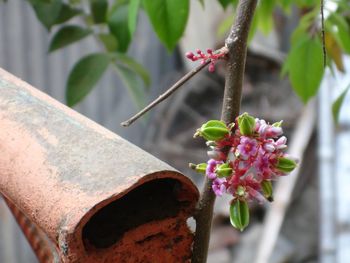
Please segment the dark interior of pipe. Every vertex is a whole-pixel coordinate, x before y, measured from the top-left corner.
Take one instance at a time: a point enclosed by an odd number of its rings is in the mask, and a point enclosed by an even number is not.
[[[84,242],[96,248],[106,248],[111,246],[117,242],[123,235],[127,231],[148,222],[176,216],[179,212],[182,206],[187,206],[189,202],[179,201],[176,194],[181,190],[181,185],[178,180],[169,178],[158,179],[147,182],[137,187],[122,197],[102,208],[95,214],[91,218],[83,228],[82,234]]]

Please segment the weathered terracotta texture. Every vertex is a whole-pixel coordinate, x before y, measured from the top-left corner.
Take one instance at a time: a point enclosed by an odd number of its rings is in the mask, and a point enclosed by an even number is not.
[[[45,233],[44,233],[31,221],[12,203],[7,199],[3,197],[6,203],[16,220],[23,232],[39,261],[42,263],[46,263],[57,262],[59,259],[57,252],[51,241],[48,238]]]
[[[187,262],[191,254],[192,234],[186,223],[187,218],[191,216],[198,197],[198,191],[191,181],[168,165],[95,123],[56,101],[6,72],[0,69],[0,192],[46,234],[55,245],[62,262]]]

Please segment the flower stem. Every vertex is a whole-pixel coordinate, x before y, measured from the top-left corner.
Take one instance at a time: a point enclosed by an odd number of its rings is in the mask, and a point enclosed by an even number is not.
[[[249,30],[256,6],[258,0],[240,0],[237,9],[236,19],[225,42],[226,46],[228,49],[228,60],[225,81],[225,88],[221,119],[227,124],[232,123],[239,114],[241,101],[242,88],[247,50],[247,43]],[[203,191],[200,199],[198,203],[195,215],[196,225],[196,231],[193,249],[192,263],[205,263],[207,258],[211,226],[213,214],[213,209],[215,201],[215,196],[211,186],[211,180],[206,179]]]

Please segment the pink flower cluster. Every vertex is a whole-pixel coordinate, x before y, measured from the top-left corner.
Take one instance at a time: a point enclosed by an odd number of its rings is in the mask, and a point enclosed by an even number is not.
[[[232,195],[236,199],[241,199],[250,201],[255,200],[262,203],[267,198],[264,183],[268,182],[272,188],[271,181],[279,177],[287,174],[294,169],[296,163],[294,159],[287,155],[284,151],[287,147],[287,137],[281,136],[283,132],[279,122],[273,125],[268,124],[265,120],[256,119],[252,118],[251,132],[243,135],[240,125],[246,125],[239,122],[238,117],[234,125],[226,126],[229,131],[224,137],[210,144],[212,149],[208,152],[210,158],[207,164],[205,173],[208,178],[212,180],[212,188],[217,196],[221,196],[225,193]],[[220,169],[226,169],[226,174],[220,173]],[[286,166],[282,161],[283,161],[292,166]],[[227,165],[224,168],[223,164]]]
[[[207,61],[210,60],[210,63],[208,68],[209,72],[214,72],[215,70],[215,63],[216,63],[218,59],[222,58],[228,53],[224,50],[220,50],[214,51],[211,49],[207,49],[207,54],[204,53],[199,49],[196,50],[197,55],[196,55],[192,52],[188,52],[186,53],[186,57],[192,61],[194,61],[201,60],[201,64],[203,64]]]

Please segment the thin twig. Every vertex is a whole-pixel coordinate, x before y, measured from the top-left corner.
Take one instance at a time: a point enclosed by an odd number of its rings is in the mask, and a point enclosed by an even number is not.
[[[326,68],[327,58],[325,43],[325,36],[324,19],[324,0],[320,0],[321,2],[320,12],[321,16],[321,25],[322,39],[323,55],[323,60],[324,68]]]
[[[153,101],[147,106],[129,119],[121,123],[122,127],[127,127],[129,126],[138,119],[158,104],[167,98],[171,95],[179,88],[185,83],[189,80],[200,71],[208,65],[211,61],[209,58],[205,63],[201,64],[189,72],[185,75],[172,86],[164,93],[159,96],[158,98]]]
[[[225,43],[228,50],[228,59],[225,82],[225,88],[221,119],[227,123],[232,123],[239,114],[241,101],[242,88],[247,50],[247,43],[250,26],[257,2],[257,0],[240,0],[237,9],[236,19],[226,40]],[[215,199],[215,195],[212,189],[211,180],[206,179],[203,191],[197,206],[195,217],[196,223],[196,230],[193,249],[192,263],[202,263],[206,262],[208,250],[210,233]]]

